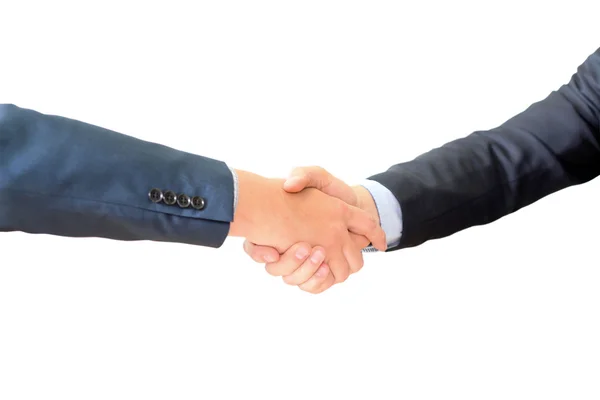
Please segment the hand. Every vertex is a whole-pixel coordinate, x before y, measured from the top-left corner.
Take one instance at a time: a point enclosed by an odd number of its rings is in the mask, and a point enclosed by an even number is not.
[[[323,252],[323,259],[336,281],[344,281],[353,270],[361,269],[363,263],[361,250],[370,240],[378,249],[386,249],[385,235],[376,220],[366,212],[313,188],[309,188],[298,193],[291,194],[283,190],[284,180],[267,179],[242,171],[238,171],[239,191],[239,199],[234,220],[231,225],[230,235],[246,237],[249,242],[272,247],[276,253],[282,253],[298,242],[305,242],[312,246],[321,245]]]
[[[328,265],[322,262],[326,255],[324,249],[318,246],[312,248],[309,243],[297,243],[282,255],[273,247],[259,246],[247,240],[244,244],[244,249],[249,256],[259,263],[266,262],[266,269],[269,274],[276,276],[283,276],[283,281],[291,285],[298,285],[302,290],[313,293],[319,293],[339,282],[333,277]],[[361,186],[351,187],[319,167],[306,167],[295,169],[284,185],[285,190],[292,193],[297,193],[308,187],[316,188],[324,193],[342,200],[350,205],[358,207],[366,211],[379,223],[379,216],[375,203],[367,189]],[[369,243],[354,235],[353,239],[357,245],[363,248]],[[362,263],[358,268],[353,269],[350,273],[355,273],[362,268]]]

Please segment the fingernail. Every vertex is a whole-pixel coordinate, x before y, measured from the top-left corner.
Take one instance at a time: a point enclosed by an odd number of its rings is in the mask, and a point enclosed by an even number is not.
[[[316,272],[315,274],[319,277],[323,277],[327,272],[327,268],[325,266],[321,266]]]
[[[311,256],[311,262],[315,264],[321,263],[324,257],[324,256],[322,252],[318,250]]]
[[[309,253],[309,252],[305,247],[301,247],[297,250],[296,254],[296,258],[301,260],[307,257]]]
[[[275,259],[270,255],[266,255],[263,257],[265,261],[269,263],[274,262],[275,262]]]

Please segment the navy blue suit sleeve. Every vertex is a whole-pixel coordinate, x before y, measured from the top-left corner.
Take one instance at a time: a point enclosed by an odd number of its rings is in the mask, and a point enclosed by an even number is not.
[[[145,240],[185,243],[219,248],[227,236],[234,211],[234,184],[231,170],[223,162],[184,152],[71,119],[43,114],[11,105],[0,105],[0,231],[17,231],[75,237],[99,237],[120,240]],[[200,210],[150,201],[149,192],[154,188],[204,198],[205,206]]]
[[[586,182],[600,175],[600,48],[577,69],[568,83],[495,129],[476,132],[424,154],[411,161],[392,166],[388,171],[371,177],[391,190],[400,203],[403,217],[403,231],[399,245],[389,250],[416,246],[428,240],[445,237],[468,227],[487,224],[534,202],[549,194],[570,186]]]

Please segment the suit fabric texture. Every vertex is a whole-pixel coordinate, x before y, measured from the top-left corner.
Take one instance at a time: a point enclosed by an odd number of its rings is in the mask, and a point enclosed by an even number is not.
[[[486,131],[479,131],[430,151],[411,161],[394,165],[386,171],[368,178],[382,184],[394,194],[402,210],[402,235],[398,245],[390,247],[388,251],[420,245],[428,240],[445,237],[471,226],[487,224],[564,188],[590,181],[600,174],[600,48],[581,64],[568,83],[496,128]]]
[[[220,247],[227,236],[234,211],[234,178],[226,163],[142,140],[72,119],[44,114],[8,104],[0,106],[0,231],[17,231],[73,237],[100,237],[121,240],[147,240],[184,243],[213,247]]]

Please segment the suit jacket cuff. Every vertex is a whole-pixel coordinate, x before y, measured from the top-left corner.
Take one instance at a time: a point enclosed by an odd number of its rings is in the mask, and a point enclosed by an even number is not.
[[[71,119],[44,114],[10,105],[0,105],[0,231],[18,231],[76,237],[100,237],[121,240],[147,240],[193,244],[218,248],[228,235],[230,223],[233,219],[235,183],[230,170],[224,162],[189,153],[146,141]],[[201,207],[194,207],[184,202],[170,204],[161,197],[169,192],[202,198]]]

